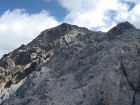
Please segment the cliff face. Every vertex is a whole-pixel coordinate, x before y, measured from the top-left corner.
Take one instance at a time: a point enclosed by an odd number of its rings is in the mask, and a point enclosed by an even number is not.
[[[124,22],[119,24],[110,30],[106,33],[100,32],[96,32],[77,26],[64,23],[58,26],[44,31],[40,33],[40,35],[27,45],[23,45],[9,54],[4,55],[0,62],[0,81],[1,97],[2,105],[120,105],[139,105],[140,103],[140,40],[140,30],[135,28],[133,25],[128,22]]]

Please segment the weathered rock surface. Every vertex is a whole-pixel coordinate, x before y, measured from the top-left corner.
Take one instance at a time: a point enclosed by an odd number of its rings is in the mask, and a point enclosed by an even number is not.
[[[23,45],[9,54],[4,55],[0,62],[0,82],[1,96],[2,105],[140,105],[140,42],[140,30],[135,28],[133,25],[128,22],[124,22],[119,24],[113,28],[106,33],[100,32],[96,32],[80,27],[64,23],[58,26],[44,31],[40,33],[40,35],[27,45]],[[16,89],[11,88],[16,85],[18,85]]]

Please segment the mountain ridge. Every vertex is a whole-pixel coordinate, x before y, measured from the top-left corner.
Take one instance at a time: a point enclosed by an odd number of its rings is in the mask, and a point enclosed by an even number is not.
[[[140,73],[139,66],[140,56],[139,48],[140,50],[140,40],[139,33],[140,35],[140,30],[136,29],[133,25],[128,22],[123,22],[114,27],[107,32],[98,32],[90,30],[86,28],[76,26],[64,23],[56,27],[51,28],[43,31],[34,39],[30,43],[26,45],[22,45],[16,49],[12,52],[3,56],[0,61],[0,81],[1,97],[2,105],[17,105],[21,104],[32,105],[74,105],[116,105],[120,104],[129,105],[139,105],[140,103],[139,99],[140,83],[139,75]],[[12,86],[20,84],[18,88],[14,89],[13,90]],[[5,89],[9,89],[8,93],[5,93],[8,91]]]

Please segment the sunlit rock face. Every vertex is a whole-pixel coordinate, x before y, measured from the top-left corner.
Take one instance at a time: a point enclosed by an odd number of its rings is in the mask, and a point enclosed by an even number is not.
[[[133,25],[128,22],[123,22],[114,27],[107,32],[106,33],[93,31],[86,28],[76,26],[65,23],[53,28],[42,31],[33,41],[26,45],[21,45],[19,48],[8,54],[5,54],[0,61],[0,73],[1,105],[140,105],[140,39],[140,30],[135,28]]]

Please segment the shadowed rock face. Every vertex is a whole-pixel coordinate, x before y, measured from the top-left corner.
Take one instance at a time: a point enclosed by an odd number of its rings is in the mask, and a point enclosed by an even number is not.
[[[139,66],[140,58],[140,30],[135,28],[133,25],[128,22],[124,22],[119,24],[111,29],[107,33],[99,32],[95,32],[88,29],[65,23],[53,28],[45,30],[39,34],[40,35],[27,45],[23,45],[9,54],[4,55],[0,62],[0,84],[1,92],[3,95],[2,97],[1,95],[2,105],[68,105],[140,105],[140,64]],[[18,84],[23,78],[25,82],[14,92],[8,91],[8,93],[4,93],[5,89],[9,88],[14,84]],[[9,98],[4,94],[12,94]],[[26,80],[24,79],[26,76]]]
[[[109,30],[107,34],[108,34],[108,39],[110,40],[114,40],[117,36],[121,36],[120,35],[125,33],[126,31],[126,33],[129,32],[136,30],[136,29],[133,25],[126,21],[127,22],[121,23],[120,23],[116,26]]]

